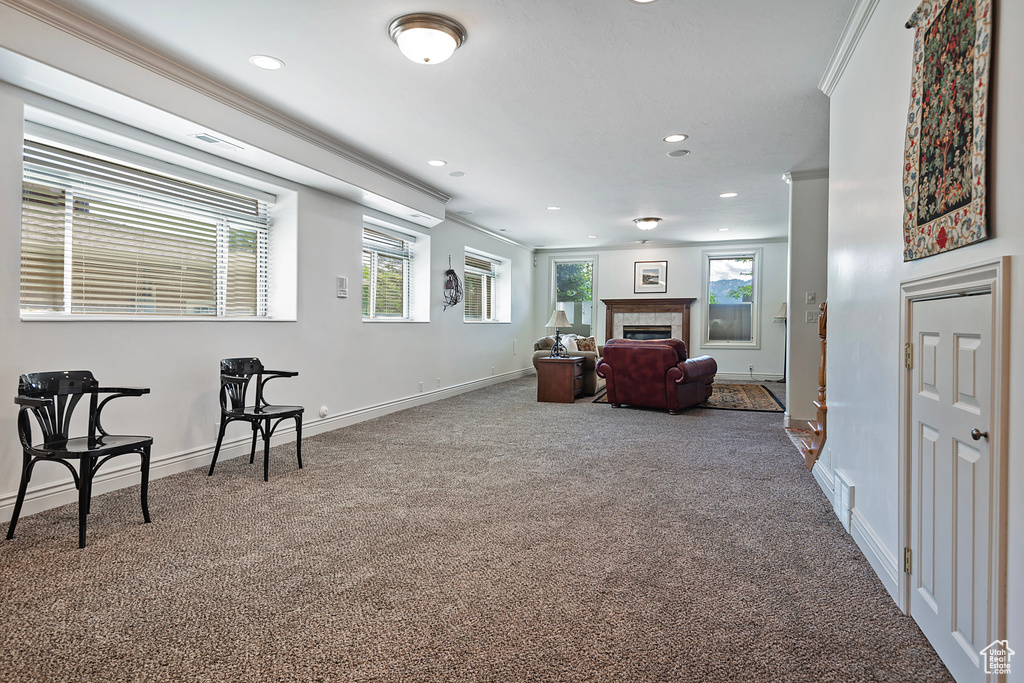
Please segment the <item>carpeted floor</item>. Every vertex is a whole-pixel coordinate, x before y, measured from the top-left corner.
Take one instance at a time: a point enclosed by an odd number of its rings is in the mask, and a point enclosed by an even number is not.
[[[142,524],[135,487],[94,499],[87,549],[76,548],[76,509],[73,504],[22,519],[16,540],[0,542],[0,667],[4,681],[830,681],[950,681],[949,675],[912,620],[901,615],[836,517],[783,431],[778,414],[694,409],[678,416],[591,403],[538,404],[534,378],[525,378],[307,439],[303,447],[306,469],[295,469],[293,445],[274,449],[270,483],[263,483],[261,468],[241,458],[219,463],[214,478],[199,469],[153,482],[150,497],[153,524]]]

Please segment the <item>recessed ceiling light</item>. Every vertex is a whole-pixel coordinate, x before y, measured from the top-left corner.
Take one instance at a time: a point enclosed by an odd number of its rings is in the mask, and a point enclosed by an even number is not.
[[[557,206],[549,206],[548,205],[547,210],[551,211],[555,211],[560,210],[561,207]]]
[[[636,4],[648,4],[658,1],[656,0],[629,0],[632,2]]]
[[[689,138],[686,134],[672,134],[663,138],[663,141],[669,143],[674,143],[681,142]]]
[[[730,230],[729,228],[719,228],[718,231],[722,232],[726,232]]]
[[[463,177],[467,174],[464,172],[459,171],[455,171],[450,173],[449,172],[449,176],[458,178]]]
[[[722,198],[732,198],[738,196],[738,193],[734,192],[728,192],[718,195]]]
[[[596,235],[588,235],[587,237],[590,239],[596,239],[599,237]]]
[[[678,149],[679,150],[674,150],[667,153],[667,156],[674,157],[682,157],[686,156],[690,154],[690,150]]]
[[[281,69],[284,65],[283,61],[271,56],[265,55],[254,55],[247,60],[255,66],[267,70],[276,70]]]
[[[508,229],[500,228],[499,227],[499,231],[502,232],[508,232]]]
[[[443,160],[433,159],[435,160],[429,160],[427,163],[432,166],[437,167],[441,167],[446,166],[447,162]]]

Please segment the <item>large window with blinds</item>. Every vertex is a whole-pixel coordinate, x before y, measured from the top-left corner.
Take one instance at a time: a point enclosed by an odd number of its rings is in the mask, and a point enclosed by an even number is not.
[[[135,316],[236,317],[267,317],[269,202],[31,139],[24,140],[20,306],[24,317],[66,314]]]
[[[465,254],[464,277],[464,320],[468,322],[494,322],[498,320],[496,301],[496,286],[498,282],[500,261],[485,255],[466,250]]]
[[[362,316],[364,320],[411,320],[411,289],[413,258],[413,249],[416,240],[413,236],[377,228],[364,227],[363,234],[362,267]]]

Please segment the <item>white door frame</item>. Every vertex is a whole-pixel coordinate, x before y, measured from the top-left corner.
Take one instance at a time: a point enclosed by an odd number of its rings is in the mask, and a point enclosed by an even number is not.
[[[903,349],[909,341],[912,327],[912,304],[917,301],[969,294],[992,293],[992,350],[991,405],[992,425],[989,436],[991,466],[990,499],[992,544],[989,568],[989,595],[983,597],[988,601],[990,618],[987,627],[993,639],[1005,639],[1006,615],[1007,464],[1008,460],[1009,386],[1005,373],[1009,368],[1009,256],[1004,256],[986,262],[901,282],[900,335]],[[911,372],[904,367],[899,379],[899,549],[909,548],[911,534],[911,417]],[[900,571],[898,581],[899,606],[905,614],[909,614],[911,583],[908,574]]]

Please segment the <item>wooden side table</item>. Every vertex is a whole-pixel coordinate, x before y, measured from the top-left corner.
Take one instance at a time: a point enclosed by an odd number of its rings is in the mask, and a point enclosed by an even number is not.
[[[572,356],[567,358],[542,358],[538,360],[538,383],[537,402],[547,402],[571,403],[583,393],[584,358],[580,356]]]

